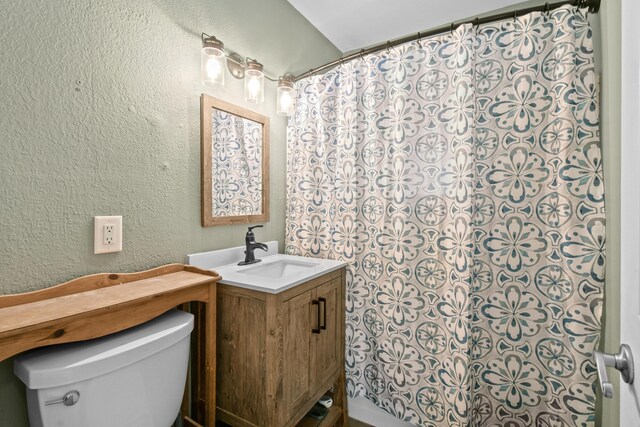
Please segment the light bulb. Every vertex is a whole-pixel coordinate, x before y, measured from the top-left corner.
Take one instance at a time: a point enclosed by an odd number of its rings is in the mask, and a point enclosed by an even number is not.
[[[246,65],[245,74],[245,101],[253,103],[262,103],[264,99],[264,78],[263,65],[254,60],[249,60]]]
[[[209,37],[203,39],[203,47],[201,53],[201,79],[204,85],[208,85],[215,84],[224,85],[225,75],[224,68],[226,61],[226,56],[224,52],[224,44],[214,37],[209,36]]]
[[[280,78],[278,82],[277,95],[277,106],[276,110],[278,115],[291,116],[294,111],[294,104],[295,96],[293,78],[291,75],[286,75]]]
[[[291,96],[289,92],[283,92],[281,96],[281,105],[283,110],[289,110],[292,101]]]
[[[248,85],[247,83],[249,95],[248,96],[253,99],[257,97],[259,93],[260,87],[260,83],[257,78],[249,78]]]
[[[219,78],[219,73],[223,70],[220,63],[217,59],[213,58],[207,60],[206,67],[207,74],[208,80],[215,81]]]

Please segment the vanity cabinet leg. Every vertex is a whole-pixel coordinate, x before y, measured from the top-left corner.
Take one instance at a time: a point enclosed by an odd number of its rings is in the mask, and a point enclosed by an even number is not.
[[[336,385],[336,390],[334,396],[335,400],[334,404],[340,405],[342,412],[339,419],[336,423],[336,427],[346,427],[349,425],[348,420],[348,409],[347,405],[346,384],[346,375],[343,367],[340,374],[339,379]]]

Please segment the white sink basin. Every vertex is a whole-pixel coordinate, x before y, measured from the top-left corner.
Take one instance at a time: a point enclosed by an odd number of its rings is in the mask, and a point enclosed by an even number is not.
[[[292,275],[303,273],[311,268],[318,266],[318,262],[310,262],[286,259],[264,264],[260,264],[252,266],[247,266],[247,268],[237,271],[237,273],[250,275],[274,279],[280,279]]]

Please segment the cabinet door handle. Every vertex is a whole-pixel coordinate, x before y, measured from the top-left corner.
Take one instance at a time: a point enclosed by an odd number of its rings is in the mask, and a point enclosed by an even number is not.
[[[313,300],[312,299],[311,304],[314,305],[318,306],[317,313],[317,323],[318,327],[316,328],[312,328],[312,333],[319,334],[320,334],[321,331],[320,326],[321,322],[320,315],[320,308],[319,301],[315,300]]]
[[[318,298],[319,303],[323,303],[323,319],[322,324],[318,323],[318,326],[319,324],[321,330],[325,330],[327,329],[326,322],[327,311],[326,310],[326,298],[322,297]],[[320,315],[319,318],[320,320]]]

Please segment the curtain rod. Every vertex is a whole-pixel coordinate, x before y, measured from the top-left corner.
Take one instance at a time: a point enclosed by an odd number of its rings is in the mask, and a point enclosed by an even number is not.
[[[412,41],[445,33],[450,32],[463,25],[468,24],[472,24],[476,26],[506,19],[513,18],[534,12],[549,12],[562,6],[569,4],[581,8],[588,8],[588,12],[595,13],[599,11],[601,0],[562,0],[562,1],[541,5],[513,11],[496,14],[482,18],[478,17],[471,20],[465,21],[444,26],[381,43],[373,46],[345,56],[310,70],[294,77],[294,81],[298,81],[302,79],[334,67],[341,64],[368,54],[374,53]]]

